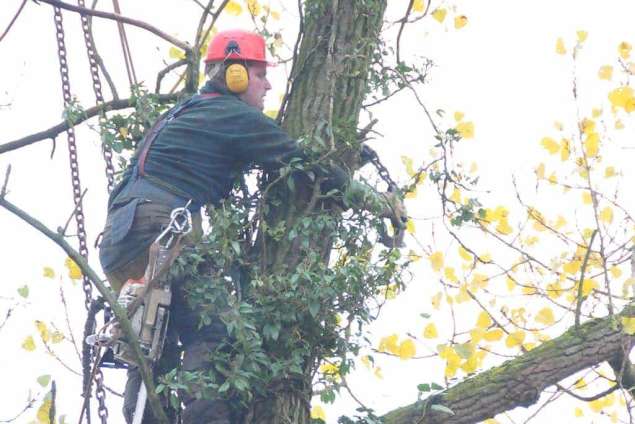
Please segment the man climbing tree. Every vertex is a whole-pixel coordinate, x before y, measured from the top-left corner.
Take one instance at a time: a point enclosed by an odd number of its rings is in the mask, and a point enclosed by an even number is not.
[[[252,165],[259,165],[267,171],[274,171],[285,165],[308,163],[308,154],[270,118],[262,114],[265,94],[271,87],[268,80],[264,38],[257,34],[239,30],[219,32],[210,43],[205,61],[209,80],[199,94],[171,110],[154,125],[139,148],[122,180],[112,193],[109,202],[109,213],[100,248],[100,261],[113,289],[120,293],[120,304],[129,306],[143,290],[148,262],[155,262],[148,254],[149,247],[170,224],[172,211],[186,206],[193,214],[195,240],[200,240],[201,226],[200,209],[202,205],[219,206],[231,191],[235,181]],[[390,218],[397,231],[401,231],[406,221],[403,207],[396,192],[380,197],[358,183],[352,183],[343,169],[333,164],[326,166],[319,163],[311,168],[322,183],[321,192],[335,191],[332,197],[341,197],[343,205],[355,200],[357,205],[370,207],[382,217]],[[202,422],[229,423],[232,411],[225,403],[214,399],[198,399],[190,394],[185,402],[184,423]],[[181,339],[185,353],[185,371],[194,371],[207,362],[206,357],[225,335],[212,333],[206,341],[185,333]],[[127,422],[132,422],[141,379],[136,368],[131,368],[124,404],[124,412]],[[192,323],[181,328],[193,328]]]

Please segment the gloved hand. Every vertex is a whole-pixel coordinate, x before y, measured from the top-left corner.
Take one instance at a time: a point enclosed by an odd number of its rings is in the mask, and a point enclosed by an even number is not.
[[[388,191],[383,195],[386,202],[386,206],[380,215],[380,217],[390,219],[392,225],[394,229],[394,235],[390,237],[385,229],[380,236],[380,242],[387,247],[404,247],[403,239],[405,234],[406,226],[408,220],[407,213],[403,200],[403,198],[399,192],[395,187],[389,187]]]

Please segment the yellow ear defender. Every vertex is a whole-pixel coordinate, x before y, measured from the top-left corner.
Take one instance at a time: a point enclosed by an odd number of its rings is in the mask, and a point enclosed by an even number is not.
[[[225,73],[225,78],[227,87],[231,92],[239,94],[243,93],[247,90],[249,82],[249,78],[247,68],[243,64],[235,63],[227,66]]]

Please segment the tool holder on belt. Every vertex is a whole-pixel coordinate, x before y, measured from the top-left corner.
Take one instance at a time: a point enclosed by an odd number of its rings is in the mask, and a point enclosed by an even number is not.
[[[139,280],[128,280],[122,289],[118,299],[119,304],[126,310],[134,333],[138,337],[141,348],[146,358],[152,362],[156,362],[161,355],[169,318],[169,308],[171,301],[171,288],[166,276],[167,270],[179,253],[181,248],[180,239],[191,231],[192,225],[191,215],[188,209],[189,203],[183,207],[174,209],[171,213],[171,219],[169,224],[150,246],[147,265],[144,276]],[[130,365],[138,365],[129,345],[122,337],[120,328],[114,323],[108,332],[103,329],[98,333],[87,338],[87,343],[112,347],[115,359]]]

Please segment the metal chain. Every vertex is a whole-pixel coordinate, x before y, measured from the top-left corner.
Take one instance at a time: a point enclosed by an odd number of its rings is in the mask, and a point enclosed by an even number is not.
[[[88,252],[86,239],[85,220],[82,203],[82,194],[77,155],[76,141],[74,127],[70,125],[67,132],[69,156],[75,212],[79,243],[79,253],[85,258],[87,258]],[[58,47],[58,52],[64,102],[64,107],[67,108],[72,104],[67,58],[67,51],[65,45],[61,9],[54,6],[54,18],[56,29],[56,35]],[[88,311],[92,298],[92,287],[87,276],[83,276],[83,288],[85,295],[85,306]]]
[[[75,219],[77,224],[77,228],[79,243],[79,253],[86,259],[88,255],[88,251],[86,239],[85,220],[83,209],[81,192],[81,183],[79,175],[79,169],[75,134],[73,125],[69,125],[67,132],[69,155],[73,193],[75,208]],[[64,107],[68,108],[72,102],[67,56],[67,52],[65,44],[62,13],[60,7],[54,7],[54,19],[56,30],[56,38],[58,46],[58,53],[64,103]],[[99,369],[96,378],[98,387],[96,396],[99,402],[99,415],[103,424],[107,423],[106,418],[108,414],[105,404],[105,393],[103,387],[103,375]],[[82,286],[85,296],[85,306],[87,310],[90,310],[92,299],[92,286],[88,277],[84,275],[82,280]],[[85,395],[90,396],[90,388]]]
[[[374,165],[377,170],[379,175],[388,185],[389,189],[395,189],[398,187],[390,175],[390,174],[386,167],[382,164],[377,153],[372,149],[369,157],[370,162]]]
[[[90,67],[90,71],[96,100],[96,104],[100,108],[99,120],[100,132],[103,130],[106,119],[105,112],[103,108],[104,100],[102,92],[102,87],[99,75],[99,68],[95,46],[91,35],[89,18],[86,14],[81,14],[81,20],[84,38]],[[112,156],[113,158],[112,148],[102,140],[102,152],[106,166],[106,172],[108,192],[109,194],[114,186],[114,167],[112,163]],[[84,0],[78,0],[78,5],[86,9]]]
[[[101,82],[99,74],[97,55],[94,43],[91,35],[89,17],[82,13],[81,20],[83,32],[90,68],[91,77],[96,100],[96,105],[101,107],[99,117],[100,135],[105,127],[106,116],[103,107],[104,101]],[[104,379],[102,371],[98,364],[93,364],[96,368],[94,376],[96,386],[95,391],[95,395],[98,401],[98,414],[103,424],[107,423],[108,411],[105,403],[106,397],[104,386]],[[102,139],[101,143],[102,147],[102,152],[106,166],[107,188],[109,194],[114,186],[114,168],[112,162],[113,153],[111,147]],[[98,352],[98,348],[94,348],[91,363],[93,363],[97,360]],[[86,7],[84,0],[78,0],[78,5],[84,8]],[[90,393],[90,386],[87,392]],[[108,314],[108,310],[104,313]]]

